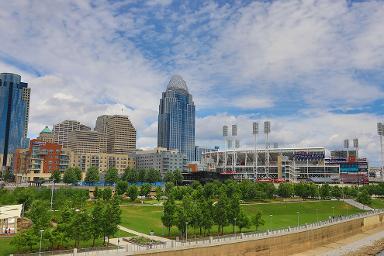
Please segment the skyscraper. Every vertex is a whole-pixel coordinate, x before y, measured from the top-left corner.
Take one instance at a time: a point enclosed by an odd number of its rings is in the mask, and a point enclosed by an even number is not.
[[[100,133],[106,134],[107,138],[107,147],[108,153],[112,153],[119,154],[127,153],[136,149],[136,131],[132,123],[127,116],[123,115],[103,115],[98,117],[96,122],[95,131],[98,131]]]
[[[195,106],[191,95],[188,91],[186,83],[180,75],[173,75],[167,87],[166,91],[162,93],[162,99],[160,100],[158,120],[158,147],[163,147],[169,149],[177,149],[186,156],[188,161],[194,161],[195,139]]]
[[[6,73],[1,73],[0,76],[0,152],[3,156],[2,166],[9,166],[8,159],[8,155],[15,152],[16,149],[26,146],[26,141],[28,129],[30,93],[30,89],[27,83],[21,82],[21,76],[16,74]]]
[[[55,143],[59,144],[63,146],[63,148],[67,148],[68,146],[68,136],[70,132],[75,131],[89,131],[92,129],[91,128],[87,126],[82,124],[78,121],[74,120],[66,120],[54,125],[53,128],[54,139]]]

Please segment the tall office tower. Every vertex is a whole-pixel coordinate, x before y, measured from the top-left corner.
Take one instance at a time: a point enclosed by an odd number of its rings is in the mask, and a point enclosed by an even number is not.
[[[107,153],[107,140],[105,134],[100,133],[96,131],[82,130],[75,130],[77,131],[72,131],[68,133],[68,148],[77,154],[88,153]]]
[[[67,148],[68,146],[68,136],[69,132],[76,131],[89,131],[92,129],[91,128],[87,126],[82,124],[78,121],[72,120],[66,120],[62,122],[54,125],[53,130],[54,137],[55,143],[59,144],[63,146],[63,148]]]
[[[195,141],[195,106],[191,94],[189,94],[186,83],[180,75],[173,75],[167,87],[166,91],[162,93],[162,99],[160,100],[158,120],[158,147],[161,147],[169,149],[177,149],[186,156],[188,161],[194,161]]]
[[[14,153],[17,148],[21,148],[26,146],[28,127],[29,114],[30,90],[27,83],[21,82],[21,76],[16,74],[6,73],[1,73],[0,76],[0,153],[2,156],[2,161],[1,165],[4,167],[9,166],[8,157],[11,153]]]
[[[108,153],[121,154],[130,152],[136,149],[136,131],[133,125],[127,116],[123,115],[104,115],[98,117],[96,123],[95,130],[101,133],[106,134],[107,138],[107,149]]]

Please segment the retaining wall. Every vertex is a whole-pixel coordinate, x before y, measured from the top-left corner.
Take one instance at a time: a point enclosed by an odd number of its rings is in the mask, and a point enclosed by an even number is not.
[[[239,241],[229,242],[225,244],[217,244],[204,247],[177,248],[165,251],[149,252],[143,253],[140,255],[163,256],[193,256],[197,255],[202,256],[231,255],[231,256],[244,255],[276,256],[289,255],[301,252],[340,240],[380,226],[384,226],[383,219],[383,213],[378,215],[352,220],[316,229],[309,230],[261,239],[247,239]]]

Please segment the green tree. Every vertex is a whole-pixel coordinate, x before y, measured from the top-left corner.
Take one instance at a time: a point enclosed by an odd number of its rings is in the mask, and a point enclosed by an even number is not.
[[[118,170],[115,168],[109,168],[106,173],[105,178],[104,177],[105,182],[113,183],[117,183],[119,179]]]
[[[103,217],[104,217],[103,212],[104,212],[104,208],[101,202],[99,201],[95,203],[92,209],[91,216],[90,231],[93,241],[92,245],[94,248],[96,239],[97,239],[103,235],[103,222],[106,221]]]
[[[265,224],[265,222],[262,218],[262,215],[260,211],[257,211],[255,215],[254,215],[252,219],[252,223],[255,227],[256,231],[257,231],[259,227]]]
[[[141,169],[137,171],[138,175],[137,173],[138,181],[141,182],[145,182],[146,177],[147,173],[147,170],[145,169]]]
[[[147,184],[143,184],[140,188],[140,195],[146,197],[148,196],[151,191],[151,187],[152,187],[150,184],[146,183]]]
[[[223,234],[223,232],[224,226],[228,225],[228,208],[229,202],[228,204],[228,199],[225,193],[221,192],[221,193],[218,200],[214,206],[213,210],[214,208],[213,216],[215,224],[218,226],[218,233],[221,234],[219,233]]]
[[[161,201],[160,200],[164,193],[161,187],[156,187],[156,197],[157,201]]]
[[[89,214],[84,210],[79,210],[73,215],[71,224],[70,225],[71,235],[70,233],[71,238],[75,241],[75,245],[73,245],[77,248],[79,248],[80,241],[84,241],[90,239],[91,237],[91,231],[90,226],[91,226]]]
[[[67,168],[64,173],[63,178],[63,182],[69,184],[73,184],[81,180],[81,173],[80,169],[76,168]]]
[[[233,228],[233,234],[235,230],[235,226],[238,221],[239,215],[241,211],[240,208],[240,200],[238,195],[236,194],[232,195],[234,196],[228,198],[228,209],[227,214],[228,218],[228,222],[232,224]]]
[[[121,219],[120,214],[121,216],[121,211],[119,206],[119,202],[116,197],[115,199],[111,200],[106,206],[103,216],[104,220],[102,225],[103,229],[104,245],[105,243],[105,237],[108,237],[108,244],[109,242],[109,238],[115,234],[118,230],[118,226],[120,223]]]
[[[132,185],[128,187],[127,191],[127,195],[130,197],[131,201],[135,201],[138,196],[138,190],[137,186],[133,185]]]
[[[122,179],[128,182],[133,183],[137,182],[138,180],[138,174],[137,170],[129,168],[128,168],[126,169],[125,169],[123,174]]]
[[[320,195],[321,199],[329,199],[331,195],[331,190],[329,185],[327,184],[323,184],[320,188]]]
[[[333,186],[331,190],[331,196],[337,199],[340,199],[342,196],[343,191],[342,190],[339,186]]]
[[[169,171],[167,172],[166,172],[163,179],[165,183],[166,181],[166,183],[170,182],[174,183],[173,172]]]
[[[116,190],[118,195],[123,195],[127,190],[128,186],[128,182],[126,181],[118,181],[116,185]]]
[[[39,243],[39,237],[33,229],[29,229],[18,233],[12,238],[11,243],[13,245],[19,250],[21,250],[26,247],[28,247],[30,252],[31,250],[32,252],[33,247]]]
[[[213,214],[214,210],[213,209],[213,205],[211,199],[207,199],[202,202],[202,207],[201,205],[202,211],[202,223],[201,223],[204,230],[204,233],[208,233],[209,234],[211,229],[214,224]]]
[[[33,229],[38,232],[39,230],[46,229],[50,224],[50,223],[52,216],[49,205],[48,205],[47,201],[35,200],[32,204],[30,209],[28,213],[28,215],[31,220],[33,224]]]
[[[357,201],[362,204],[366,205],[370,205],[372,202],[371,196],[369,195],[368,191],[364,189],[363,191],[362,189],[362,191],[358,193],[356,200]]]
[[[112,197],[112,190],[108,187],[103,190],[103,195],[102,193],[103,200],[110,200]]]
[[[168,230],[168,236],[170,236],[170,231],[172,226],[175,221],[175,217],[176,207],[174,200],[171,198],[170,198],[164,203],[163,214],[161,220],[163,224]]]
[[[61,180],[61,175],[60,171],[56,170],[57,171],[53,171],[51,174],[51,178],[55,183],[59,183]]]
[[[148,182],[153,183],[159,181],[161,181],[161,175],[159,170],[151,169],[150,169],[146,172],[145,181]]]
[[[239,228],[240,232],[241,232],[243,228],[249,228],[251,222],[249,218],[244,212],[244,211],[241,210],[237,218],[237,225]]]
[[[95,167],[92,167],[88,168],[88,169],[86,173],[85,180],[87,182],[98,182],[99,180],[99,170]]]
[[[173,179],[175,184],[177,185],[181,185],[183,180],[183,178],[182,174],[180,170],[177,170],[173,172]]]
[[[280,197],[287,198],[289,198],[293,196],[295,191],[294,192],[294,187],[292,183],[280,183],[278,188],[277,193]]]
[[[166,182],[165,185],[165,194],[168,195],[169,195],[174,187],[174,186],[173,182]]]

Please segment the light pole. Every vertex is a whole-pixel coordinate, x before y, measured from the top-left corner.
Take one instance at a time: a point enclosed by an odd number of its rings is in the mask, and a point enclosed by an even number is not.
[[[383,170],[384,166],[383,159],[383,139],[384,131],[384,127],[383,123],[379,122],[378,124],[377,122],[377,130],[380,140],[380,147],[381,169],[381,177],[383,181],[384,179],[384,174]]]
[[[319,221],[318,216],[318,208],[316,208],[316,215],[317,223]]]
[[[270,221],[271,225],[270,223],[271,227],[271,231],[272,229],[272,223],[273,225],[272,219],[273,215],[269,215],[270,217]]]
[[[300,212],[297,212],[297,225],[299,228],[300,224],[300,218],[299,215],[300,217]]]
[[[42,242],[42,236],[44,231],[42,228],[40,231],[40,239],[39,252],[39,256],[41,254]]]
[[[52,179],[51,194],[50,207],[51,205],[51,212],[53,209],[53,201],[54,191],[55,181],[56,180]]]
[[[235,238],[236,236],[236,222],[237,218],[235,216],[234,221],[234,228]]]
[[[185,239],[187,243],[188,235],[188,231],[187,230],[188,226],[188,222],[185,222],[186,226],[186,230]]]
[[[332,214],[333,212],[332,216],[334,217],[334,211],[335,207],[332,207]]]

